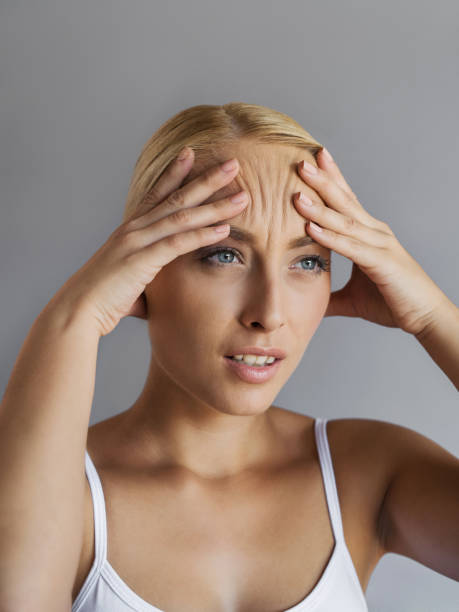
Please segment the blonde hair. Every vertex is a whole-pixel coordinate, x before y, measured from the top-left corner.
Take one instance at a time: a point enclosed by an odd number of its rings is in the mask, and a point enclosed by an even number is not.
[[[239,102],[232,102],[222,105],[197,105],[181,111],[162,124],[144,146],[135,164],[126,200],[123,223],[135,214],[138,206],[169,164],[186,145],[195,151],[195,162],[199,159],[203,161],[214,159],[216,150],[227,145],[236,144],[244,139],[262,143],[296,146],[304,149],[315,157],[323,146],[310,135],[303,127],[289,116],[280,112],[264,106]]]

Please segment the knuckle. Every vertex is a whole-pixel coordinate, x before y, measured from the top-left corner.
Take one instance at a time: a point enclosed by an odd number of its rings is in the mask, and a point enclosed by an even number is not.
[[[175,233],[170,235],[169,235],[166,239],[168,246],[175,250],[175,249],[179,250],[183,246],[185,238],[183,234],[179,233]]]
[[[382,247],[387,250],[389,251],[393,251],[399,247],[400,243],[399,242],[394,234],[390,234],[384,233],[384,234],[382,238]]]
[[[148,204],[153,203],[151,204],[155,203],[160,200],[160,193],[158,189],[158,184],[156,181],[151,188],[148,191],[144,199],[144,203]]]
[[[345,230],[346,231],[351,233],[355,231],[357,227],[357,223],[355,219],[352,217],[345,216],[343,221]]]
[[[128,251],[135,250],[139,247],[140,243],[140,237],[139,232],[135,230],[125,231],[119,233],[117,239],[118,245],[124,250]]]
[[[395,234],[393,232],[389,225],[385,222],[381,221],[380,224],[380,229],[386,233],[392,236]]]
[[[120,227],[120,233],[123,234],[131,232],[135,230],[137,225],[136,223],[136,219],[132,218],[121,226]]]
[[[185,203],[185,199],[183,190],[179,189],[171,193],[167,199],[167,203],[169,207],[174,208],[183,206]]]
[[[190,223],[192,218],[192,212],[191,210],[186,208],[182,208],[173,213],[173,217],[175,222],[181,225],[186,225]]]
[[[140,211],[148,210],[155,206],[165,198],[158,186],[158,182],[155,182],[146,192],[143,196],[138,206],[135,215]]]

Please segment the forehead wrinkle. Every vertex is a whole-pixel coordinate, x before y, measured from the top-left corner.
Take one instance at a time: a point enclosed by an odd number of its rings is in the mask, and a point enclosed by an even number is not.
[[[292,196],[294,192],[299,190],[301,186],[296,189],[296,183],[301,181],[296,172],[295,162],[290,162],[290,170],[284,170],[279,159],[273,161],[256,159],[250,159],[240,162],[240,171],[232,181],[213,194],[204,203],[215,201],[233,194],[243,189],[248,192],[249,200],[247,206],[237,215],[226,220],[231,224],[248,227],[255,235],[260,236],[260,242],[271,248],[284,242],[281,238],[287,233],[291,233],[295,238],[305,233],[305,220],[294,207]],[[266,181],[262,179],[265,172],[268,177]],[[263,166],[260,171],[259,161],[263,161]],[[289,225],[293,228],[291,232],[287,232]],[[257,231],[257,227],[263,228],[262,232]],[[298,226],[296,220],[302,221]]]
[[[238,149],[227,150],[218,161],[222,161],[233,156],[239,160],[239,171],[232,181],[215,192],[205,200],[200,205],[223,199],[243,189],[248,193],[248,204],[239,214],[224,221],[231,224],[245,226],[267,246],[271,247],[287,241],[281,239],[287,232],[288,227],[292,228],[290,234],[296,237],[306,233],[305,226],[306,220],[296,209],[293,202],[293,193],[301,190],[307,193],[313,190],[298,176],[297,165],[301,159],[314,161],[310,153],[297,148],[257,144]],[[195,170],[197,175],[203,169]],[[321,200],[315,191],[315,198]],[[263,230],[257,232],[257,227]]]
[[[253,181],[241,181],[246,184],[241,186],[249,191],[250,199],[248,205],[241,213],[241,217],[248,220],[250,225],[255,225],[261,214],[263,224],[267,229],[267,234],[277,242],[279,234],[284,234],[288,228],[290,219],[301,217],[294,207],[292,197],[295,190],[295,183],[301,180],[296,173],[295,163],[286,161],[286,166],[290,166],[289,170],[283,167],[282,159],[274,158],[261,159],[254,157],[254,162],[250,158],[248,163],[253,171]],[[237,185],[239,177],[234,177]],[[262,161],[262,169],[258,168]],[[262,178],[265,173],[267,179]]]

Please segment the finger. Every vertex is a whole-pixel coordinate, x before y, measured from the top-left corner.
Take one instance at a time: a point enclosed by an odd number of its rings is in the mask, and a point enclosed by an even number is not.
[[[144,248],[136,250],[132,256],[147,268],[151,266],[151,261],[154,256],[155,266],[160,269],[178,257],[186,254],[208,245],[218,242],[226,237],[229,233],[229,224],[223,232],[219,231],[217,226],[207,227],[201,227],[187,231],[170,233],[162,239],[155,241]]]
[[[356,311],[349,292],[347,286],[346,286],[338,290],[331,292],[328,305],[324,317],[339,316],[357,317],[359,316]]]
[[[312,200],[312,204],[301,201],[302,192],[298,192],[293,195],[295,205],[298,211],[306,218],[313,221],[321,227],[326,228],[340,234],[352,237],[366,243],[381,247],[387,246],[388,241],[388,234],[378,228],[372,227],[360,222],[356,218],[345,215],[324,205],[322,202]]]
[[[371,271],[381,265],[382,257],[388,257],[391,250],[387,248],[389,238],[387,235],[385,244],[379,246],[372,243],[368,243],[352,236],[342,234],[320,226],[314,227],[313,221],[306,224],[307,232],[316,242],[346,257],[354,262],[361,267],[363,271],[367,270]]]
[[[130,219],[136,219],[165,199],[175,190],[180,187],[182,182],[193,166],[194,160],[194,150],[187,146],[171,161],[160,176],[149,190],[136,210],[135,215],[131,216]]]
[[[129,233],[136,235],[130,239],[136,248],[142,248],[154,241],[161,240],[170,235],[205,226],[222,222],[241,213],[248,203],[248,193],[243,191],[206,205],[195,207],[188,207],[176,209],[173,213],[160,216],[152,223],[146,223],[147,215],[129,225]],[[244,197],[238,201],[234,201],[235,196],[239,196],[241,193]],[[161,207],[157,207],[156,211]]]
[[[341,188],[325,171],[303,160],[298,166],[298,171],[301,178],[318,193],[326,205],[337,210],[347,216],[354,218],[364,224],[374,228],[382,227],[382,223],[370,215],[363,207],[354,195],[349,193]],[[315,173],[308,172],[311,166],[316,169]]]
[[[165,208],[170,208],[174,210],[178,207],[191,207],[201,204],[215,193],[233,180],[239,171],[239,164],[237,158],[233,158],[213,166],[203,172],[174,192],[163,202]]]
[[[136,229],[151,224],[152,222],[160,220],[178,211],[193,207],[203,202],[207,199],[214,193],[233,180],[239,170],[239,166],[236,159],[236,165],[230,170],[224,168],[226,162],[212,167],[196,177],[188,183],[180,188],[175,190],[164,200],[153,208],[149,210],[140,218],[135,220],[131,225]],[[230,197],[238,194],[232,194]]]
[[[355,197],[354,193],[345,179],[340,170],[337,164],[327,149],[324,147],[319,153],[316,158],[318,162],[318,167],[326,171],[335,182],[346,192]]]

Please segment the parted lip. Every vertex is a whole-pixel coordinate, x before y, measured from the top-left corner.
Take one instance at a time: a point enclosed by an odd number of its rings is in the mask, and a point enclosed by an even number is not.
[[[232,349],[230,353],[225,356],[231,357],[242,354],[249,354],[265,356],[272,356],[276,358],[281,360],[286,358],[286,353],[282,349],[271,347],[273,348],[267,348],[257,347],[251,346],[253,347],[243,347]]]

